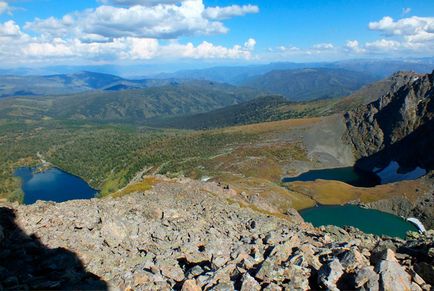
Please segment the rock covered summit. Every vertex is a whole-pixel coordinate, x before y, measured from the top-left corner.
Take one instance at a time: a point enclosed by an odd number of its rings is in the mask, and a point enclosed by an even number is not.
[[[154,189],[121,197],[75,201],[60,203],[39,202],[31,206],[5,205],[0,209],[0,289],[105,289],[109,288],[127,290],[289,290],[325,289],[394,290],[430,290],[433,282],[434,244],[432,231],[423,236],[415,233],[407,241],[365,234],[353,228],[343,229],[337,227],[315,228],[303,222],[297,215],[277,217],[263,211],[259,212],[234,202],[231,191],[220,188],[216,184],[183,179],[173,180],[159,177]]]

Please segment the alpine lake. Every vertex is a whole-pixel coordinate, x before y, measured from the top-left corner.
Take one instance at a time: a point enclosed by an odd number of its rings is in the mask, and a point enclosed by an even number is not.
[[[396,237],[405,238],[407,231],[417,231],[418,229],[415,225],[401,217],[376,210],[363,208],[355,205],[318,205],[315,207],[301,210],[300,213],[304,220],[311,223],[315,226],[335,225],[340,227],[347,226],[352,226],[361,230],[366,233]],[[408,173],[400,173],[397,171],[396,162],[391,162],[389,166],[375,172],[366,172],[350,167],[313,170],[303,173],[296,177],[284,177],[281,182],[288,183],[298,181],[314,181],[318,179],[341,181],[357,187],[370,187],[391,182],[414,179],[424,175],[425,172],[418,168]]]
[[[367,209],[354,205],[333,205],[331,206],[319,205],[312,208],[301,210],[300,213],[304,220],[311,223],[315,226],[329,225],[333,225],[341,227],[346,226],[353,226],[365,232],[380,235],[385,235],[404,238],[407,231],[418,231],[417,227],[404,219],[398,216],[375,210]],[[23,167],[16,170],[15,175],[21,178],[22,182],[22,189],[24,193],[24,204],[32,204],[39,200],[59,202],[78,199],[90,199],[95,197],[99,192],[90,186],[81,178],[54,167],[41,171],[37,168]],[[312,170],[302,174],[297,177],[283,178],[281,182],[308,181],[313,181],[317,179],[334,180],[341,181],[359,187],[372,187],[381,183],[380,177],[372,173],[363,172],[350,167],[340,168],[318,170]]]
[[[87,199],[94,198],[97,194],[99,192],[91,187],[81,178],[54,167],[47,169],[43,171],[39,171],[35,168],[23,167],[15,170],[15,175],[21,178],[22,184],[22,189],[24,193],[24,204],[32,204],[39,200],[61,202],[78,199]]]

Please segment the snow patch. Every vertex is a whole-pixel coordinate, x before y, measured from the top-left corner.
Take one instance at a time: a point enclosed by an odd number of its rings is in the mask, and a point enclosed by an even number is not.
[[[412,223],[418,227],[420,233],[422,233],[426,232],[426,230],[423,224],[416,218],[410,217],[411,218],[407,218],[406,220]]]
[[[398,162],[394,161],[391,161],[388,166],[380,170],[374,169],[378,171],[374,171],[376,175],[380,178],[381,182],[381,184],[393,183],[394,182],[405,180],[413,180],[421,177],[425,175],[426,175],[427,171],[425,169],[418,167],[411,171],[406,173],[399,173],[398,171],[400,167]]]

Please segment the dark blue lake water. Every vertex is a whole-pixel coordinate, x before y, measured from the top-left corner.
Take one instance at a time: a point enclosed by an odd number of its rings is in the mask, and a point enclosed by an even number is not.
[[[89,199],[95,197],[97,191],[89,186],[84,180],[76,176],[70,174],[57,168],[51,168],[43,172],[34,173],[34,168],[24,167],[16,170],[15,175],[22,179],[22,189],[24,193],[24,204],[30,204],[34,203],[38,200],[61,202],[77,199]]]
[[[346,167],[342,168],[336,168],[317,170],[312,170],[302,174],[296,177],[286,177],[282,179],[282,182],[309,181],[313,181],[317,179],[330,180],[334,180],[341,181],[354,186],[361,187],[372,187],[377,185],[381,183],[380,179],[377,175],[373,173],[365,172],[358,170],[352,167]]]
[[[299,211],[304,220],[311,223],[315,226],[329,225],[333,225],[341,227],[346,226],[353,226],[361,230],[366,233],[404,238],[407,231],[418,231],[417,227],[411,223],[398,216],[372,209],[366,209],[353,205],[347,205],[343,206],[320,206]]]

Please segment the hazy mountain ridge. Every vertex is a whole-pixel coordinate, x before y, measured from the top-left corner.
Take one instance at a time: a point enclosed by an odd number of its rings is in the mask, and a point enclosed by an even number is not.
[[[286,96],[288,100],[297,101],[304,101],[316,99],[322,99],[346,96],[365,85],[379,79],[368,74],[340,69],[318,68],[310,68],[306,69],[286,70],[275,70],[263,75],[252,78],[243,83],[244,86],[256,88],[259,90],[281,95]]]
[[[243,124],[247,124],[278,120],[297,116],[297,114],[279,114],[278,109],[291,103],[282,96],[266,96],[253,99],[253,100],[203,113],[192,115],[173,117],[151,119],[145,124],[157,127],[170,128],[199,129],[204,129],[224,127]]]
[[[72,74],[61,74],[41,76],[22,76],[12,75],[0,76],[0,97],[21,96],[41,96],[65,94],[71,94],[97,90],[107,90],[114,91],[132,89],[138,89],[156,86],[160,86],[170,84],[174,80],[152,80],[148,79],[136,80],[125,79],[118,76],[107,74],[84,71]]]
[[[204,113],[184,116],[157,118],[147,121],[148,125],[159,127],[197,129],[204,129],[246,124],[256,123],[294,118],[313,117],[322,116],[344,112],[354,109],[359,106],[368,104],[388,93],[396,90],[411,80],[412,73],[398,72],[387,78],[364,86],[350,95],[345,97],[339,98],[315,100],[303,102],[296,102],[288,101],[284,96],[264,96],[245,102]]]
[[[0,102],[0,118],[29,118],[38,119],[46,117],[60,119],[90,120],[102,122],[115,121],[125,123],[142,123],[145,119],[159,116],[182,115],[205,112],[246,101],[258,97],[261,93],[255,90],[206,81],[186,81],[182,83],[173,82],[167,85],[157,86],[135,90],[123,90],[114,92],[106,91],[92,91],[78,94],[68,95],[19,98],[6,98]]]
[[[434,68],[434,63],[433,58],[426,58],[416,59],[400,60],[360,59],[331,62],[296,63],[286,62],[278,62],[274,63],[245,66],[221,66],[202,69],[182,70],[171,73],[163,73],[151,75],[151,78],[155,78],[164,79],[168,78],[183,79],[204,79],[218,82],[222,82],[236,84],[240,84],[255,76],[260,76],[275,70],[283,70],[313,68],[327,68],[344,69],[369,74],[379,79],[387,77],[397,71],[414,71],[420,73],[430,73]]]

